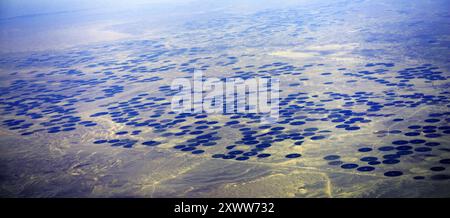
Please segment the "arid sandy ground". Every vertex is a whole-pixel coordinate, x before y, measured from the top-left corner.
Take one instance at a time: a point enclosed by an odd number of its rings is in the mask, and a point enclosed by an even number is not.
[[[450,118],[449,81],[450,18],[448,1],[387,1],[324,1],[208,2],[179,3],[162,7],[138,7],[131,10],[93,10],[6,19],[1,19],[0,88],[0,196],[5,197],[450,197]],[[207,77],[231,78],[277,77],[281,80],[279,123],[264,124],[256,114],[179,114],[171,112],[170,104],[173,93],[169,87],[174,78],[191,78],[193,72],[201,70]],[[296,158],[287,158],[288,154],[301,154]]]

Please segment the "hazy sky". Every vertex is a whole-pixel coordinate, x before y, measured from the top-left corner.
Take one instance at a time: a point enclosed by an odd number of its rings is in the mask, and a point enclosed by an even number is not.
[[[13,17],[20,16],[37,14],[79,10],[90,9],[110,8],[114,8],[121,9],[131,7],[138,7],[143,4],[163,3],[186,2],[181,0],[31,0],[0,0],[0,19]]]
[[[180,9],[190,11],[197,8],[187,7],[191,3],[199,0],[81,0],[0,0],[0,51],[5,51],[9,52],[16,51],[36,50],[68,47],[80,44],[86,44],[121,39],[132,36],[128,31],[123,31],[122,29],[137,22],[144,20],[146,24],[162,22],[163,19],[169,18]],[[145,26],[146,30],[153,31],[155,26]],[[116,28],[120,24],[122,28]],[[129,28],[137,28],[136,25]],[[160,25],[162,28],[166,25]]]

